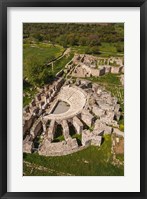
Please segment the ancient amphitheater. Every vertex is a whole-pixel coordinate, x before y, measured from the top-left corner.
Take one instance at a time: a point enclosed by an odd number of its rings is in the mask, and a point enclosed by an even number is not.
[[[47,85],[43,87],[28,106],[24,108],[23,113],[23,151],[27,153],[31,153],[37,151],[40,155],[51,156],[56,156],[69,154],[75,152],[84,148],[90,145],[100,146],[102,142],[102,134],[110,134],[114,132],[121,135],[124,134],[118,130],[118,122],[121,116],[120,107],[116,97],[111,96],[111,93],[106,91],[103,87],[95,83],[91,83],[90,81],[82,79],[76,78],[75,79],[63,78],[62,76],[57,78],[51,85]],[[79,135],[81,138],[80,143],[77,138],[73,137],[73,133],[75,135]],[[64,137],[61,141],[56,139],[59,135]]]
[[[103,134],[117,133],[119,135],[123,136],[123,132],[118,129],[118,122],[121,116],[120,106],[116,97],[110,96],[112,94],[99,85],[83,79],[79,79],[79,77],[101,76],[107,73],[121,73],[121,79],[123,76],[123,62],[122,58],[97,58],[87,55],[75,55],[71,61],[65,66],[65,70],[60,72],[52,84],[44,86],[28,106],[25,107],[23,111],[23,151],[27,153],[32,153],[36,151],[41,155],[50,156],[58,156],[72,153],[82,149],[90,145],[100,146],[102,142],[102,138]],[[112,66],[113,61],[118,66]],[[60,136],[61,140],[56,139]],[[63,73],[67,75],[63,77]]]

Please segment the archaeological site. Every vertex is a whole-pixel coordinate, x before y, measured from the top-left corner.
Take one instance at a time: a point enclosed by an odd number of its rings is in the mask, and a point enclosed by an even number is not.
[[[74,153],[82,150],[91,145],[100,147],[103,142],[103,135],[110,134],[115,134],[120,137],[124,137],[124,133],[119,128],[119,121],[122,116],[121,108],[117,97],[113,96],[111,92],[106,90],[104,86],[86,79],[88,77],[97,77],[104,76],[107,74],[120,74],[120,81],[123,86],[124,82],[124,61],[122,57],[112,57],[106,58],[84,54],[75,54],[71,60],[66,64],[64,69],[57,73],[56,77],[52,83],[43,86],[35,96],[29,105],[25,106],[23,110],[23,152],[28,153],[33,153],[37,152],[39,155],[48,156],[61,156]],[[61,140],[56,139],[60,136]],[[80,140],[76,139],[80,136]],[[73,137],[73,134],[78,136]]]

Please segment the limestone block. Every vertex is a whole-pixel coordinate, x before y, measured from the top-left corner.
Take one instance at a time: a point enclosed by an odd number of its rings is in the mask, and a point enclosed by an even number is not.
[[[91,69],[91,72],[92,76],[96,77],[100,76],[100,70],[96,69]]]
[[[23,134],[25,134],[31,127],[34,120],[33,116],[30,115],[29,119],[28,117],[27,120],[24,120],[23,129]]]
[[[119,121],[121,116],[121,114],[122,113],[119,112],[115,113],[115,117],[117,121]]]
[[[83,129],[83,125],[81,121],[75,116],[73,119],[73,126],[75,127],[77,134],[80,134],[81,133]]]
[[[62,123],[63,133],[65,140],[68,140],[71,136],[69,134],[69,128],[68,124],[66,120],[63,120]]]
[[[110,73],[111,71],[111,66],[109,65],[105,65],[105,73]]]
[[[33,139],[39,134],[42,127],[42,123],[40,119],[39,119],[37,120],[36,120],[32,127],[30,131],[31,136],[32,134]]]
[[[54,139],[55,129],[56,125],[55,120],[51,120],[49,128],[47,134],[48,139],[54,140],[52,139]]]
[[[102,135],[103,133],[106,134],[111,134],[112,132],[112,127],[108,126],[104,123],[103,124],[100,120],[96,120],[94,127],[94,129],[93,133],[98,135]]]
[[[82,141],[81,141],[83,146],[90,145],[91,143],[91,132],[88,130],[83,130],[82,133]]]
[[[94,116],[90,113],[89,112],[88,110],[83,110],[81,114],[81,119],[86,125],[91,126],[92,126],[94,120]]]
[[[121,72],[122,68],[123,67],[118,67],[112,66],[111,69],[111,73],[113,74],[117,74]]]
[[[114,133],[119,136],[123,136],[124,138],[124,132],[121,131],[117,128],[113,128],[113,133]]]
[[[84,130],[83,132],[82,130],[82,145],[84,146],[89,145],[92,144],[90,145],[100,146],[102,141],[102,137],[98,135],[93,134],[93,133],[88,130]]]
[[[32,148],[33,150],[34,145],[32,141],[27,141],[29,142],[23,142],[23,153],[32,153]]]
[[[99,76],[101,76],[105,74],[105,67],[101,67],[103,68],[99,68]]]
[[[102,141],[102,136],[93,136],[91,140],[91,145],[98,146],[100,146]]]
[[[78,144],[76,138],[72,139],[68,139],[67,142],[68,147],[73,150],[73,149],[78,148]]]
[[[92,111],[96,116],[100,117],[105,114],[105,110],[103,110],[97,106],[96,105],[92,107]]]
[[[110,111],[114,110],[114,106],[112,106],[112,105],[107,103],[106,101],[102,99],[103,100],[97,100],[97,103],[101,109],[106,111]]]

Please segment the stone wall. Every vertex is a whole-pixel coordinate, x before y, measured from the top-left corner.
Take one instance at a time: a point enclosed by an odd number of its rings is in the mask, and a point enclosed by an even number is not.
[[[73,116],[73,122],[72,122],[74,127],[75,127],[77,134],[80,134],[81,133],[83,129],[83,125],[81,121],[75,116],[74,118]]]
[[[107,73],[111,73],[115,74],[122,73],[124,72],[123,59],[124,58],[116,57],[105,58],[90,56],[92,55],[75,55],[73,59],[72,60],[72,76],[81,77],[88,77],[92,76],[96,77],[104,75]],[[74,70],[73,69],[74,65],[77,65]],[[67,66],[66,66],[69,70],[70,72],[70,68]]]

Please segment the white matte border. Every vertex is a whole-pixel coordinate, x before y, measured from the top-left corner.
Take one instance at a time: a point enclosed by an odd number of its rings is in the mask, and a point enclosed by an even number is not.
[[[140,190],[140,8],[54,8],[12,8],[8,8],[8,72],[7,76],[8,80],[8,140],[8,180],[7,191],[10,192],[139,192]],[[23,177],[22,174],[22,100],[22,23],[26,22],[86,22],[118,22],[125,23],[125,177],[95,177],[54,177],[50,176],[40,177],[35,176],[33,177]]]

